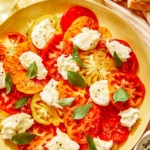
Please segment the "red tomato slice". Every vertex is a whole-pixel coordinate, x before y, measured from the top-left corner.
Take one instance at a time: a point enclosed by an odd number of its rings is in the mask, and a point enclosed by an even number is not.
[[[132,50],[130,53],[130,58],[128,58],[126,62],[124,62],[122,66],[117,69],[122,72],[127,73],[135,74],[138,68],[138,61],[136,56],[134,52]],[[129,44],[125,41],[118,39],[114,39],[117,41],[121,44],[122,44],[130,48],[131,48]]]
[[[48,71],[49,76],[52,78],[56,80],[58,80],[62,77],[61,76],[58,71],[57,63],[57,59],[62,53],[63,55],[63,49],[61,47],[61,43],[63,38],[63,34],[58,34],[60,35],[55,35],[48,43],[43,50],[41,55],[42,55],[43,62],[45,66]]]
[[[21,43],[22,43],[26,41],[26,40],[25,36],[20,34],[21,33],[15,32],[9,32],[3,36],[0,40],[0,60],[3,60],[4,59],[6,55],[12,56],[15,52],[16,48],[20,42]]]
[[[129,131],[127,127],[123,127],[120,122],[120,116],[118,116],[119,110],[117,110],[114,106],[113,108],[112,104],[110,104],[107,106],[99,108],[101,109],[101,121],[100,130],[98,134],[98,135],[100,138],[100,139],[108,141],[106,140],[113,140],[115,142],[121,142],[125,141],[128,137],[129,133]]]
[[[18,91],[17,90],[14,86],[13,89],[11,92],[12,93],[6,94],[6,89],[0,89],[0,108],[6,112],[10,114],[14,114],[18,113],[23,112],[30,114],[31,114],[30,104],[30,100],[28,100],[28,101],[23,107],[16,109],[15,110],[14,106],[19,99],[24,97],[27,96],[27,95]]]
[[[63,33],[64,32],[69,28],[73,21],[79,17],[83,16],[87,16],[91,18],[97,22],[98,23],[97,17],[96,16],[90,9],[80,6],[74,6],[70,8],[63,14],[63,15],[60,22],[62,29]]]
[[[109,75],[108,76],[108,86],[110,93],[110,98],[111,102],[117,109],[122,110],[128,109],[130,107],[136,107],[140,104],[141,104],[144,98],[145,93],[145,89],[143,84],[139,78],[138,76],[131,74],[116,72],[117,73],[113,73]],[[113,98],[113,94],[120,88],[123,88],[130,96],[128,100],[125,102],[114,102]]]
[[[18,145],[18,149],[21,150],[46,150],[48,149],[44,146],[55,136],[56,133],[55,132],[56,128],[52,125],[42,125],[35,122],[29,130],[27,130],[27,132],[32,133],[38,135],[37,137],[28,144],[24,145]]]
[[[62,98],[71,98],[69,97],[75,98],[74,103],[73,101],[72,107],[73,107],[85,104],[87,103],[90,97],[89,93],[89,89],[88,87],[84,88],[75,87],[69,84],[67,80],[63,80],[63,78],[60,82],[59,80],[58,87],[59,96],[60,100]]]
[[[93,105],[88,113],[83,119],[77,120],[73,120],[72,117],[73,109],[71,109],[65,114],[64,118],[64,122],[66,129],[67,127],[67,132],[70,138],[75,141],[79,143],[80,144],[85,144],[87,143],[86,138],[87,135],[90,135],[91,137],[95,137],[99,130],[100,126],[100,108],[95,104],[93,104]]]

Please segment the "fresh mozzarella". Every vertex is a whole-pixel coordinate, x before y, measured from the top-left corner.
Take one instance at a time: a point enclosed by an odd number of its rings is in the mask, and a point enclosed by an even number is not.
[[[86,27],[85,26],[82,30],[82,32],[77,35],[73,38],[71,39],[74,45],[75,45],[82,50],[86,51],[89,50],[94,49],[97,45],[100,39],[100,35],[101,35],[97,30],[93,30]]]
[[[20,61],[23,67],[26,69],[30,66],[29,65],[35,61],[38,68],[37,79],[42,80],[40,79],[45,79],[47,75],[48,72],[42,63],[42,58],[36,54],[30,51],[26,52],[24,52],[19,58]]]
[[[76,72],[79,71],[79,68],[74,60],[72,60],[72,56],[70,55],[67,57],[66,58],[64,54],[62,54],[57,60],[57,64],[59,73],[60,73],[65,80],[67,80],[67,71],[72,71]]]
[[[121,120],[120,121],[122,125],[130,128],[134,125],[139,117],[139,110],[135,108],[129,108],[129,109],[122,111],[117,115],[121,116]]]
[[[5,139],[11,139],[12,137],[13,136],[19,133],[25,132],[28,129],[33,125],[34,121],[31,117],[31,116],[25,113],[19,113],[21,114],[16,114],[9,117],[2,121],[2,132],[1,130],[2,138]]]
[[[78,145],[79,144],[69,138],[69,136],[65,133],[60,131],[58,127],[56,130],[57,136],[53,137],[51,140],[45,147],[49,149],[47,150],[79,150],[80,146]]]
[[[6,75],[3,67],[3,62],[0,62],[0,89],[7,87],[5,85],[5,79]]]
[[[108,141],[101,140],[98,136],[97,138],[93,138],[93,140],[97,149],[98,150],[110,150],[113,145],[113,141],[112,140]]]
[[[40,94],[41,98],[43,101],[44,102],[48,105],[50,106],[50,105],[54,106],[58,108],[63,108],[58,104],[59,96],[59,91],[58,93],[57,88],[58,82],[53,79],[51,79],[48,83],[43,89],[43,90]]]
[[[101,80],[96,82],[92,85],[91,86],[89,90],[90,94],[90,95],[92,99],[95,103],[99,105],[106,106],[109,104],[109,95],[108,84],[107,80]]]
[[[54,36],[55,32],[55,30],[51,25],[51,23],[49,19],[44,19],[46,20],[41,21],[39,24],[34,27],[32,32],[31,35],[32,41],[35,46],[40,49],[43,49],[44,47],[50,39]]]
[[[128,47],[123,45],[124,44],[121,44],[117,41],[110,41],[112,42],[106,41],[106,46],[108,49],[111,55],[114,56],[114,52],[116,52],[119,58],[124,62],[131,56],[129,55],[131,51],[131,48]]]

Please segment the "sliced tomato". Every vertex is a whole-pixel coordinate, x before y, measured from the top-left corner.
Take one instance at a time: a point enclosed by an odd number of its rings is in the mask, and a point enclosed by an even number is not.
[[[130,55],[130,59],[129,57],[125,63],[124,61],[122,66],[117,69],[122,72],[127,73],[135,74],[137,72],[138,68],[138,60],[134,52],[132,50],[129,55]],[[123,44],[123,45],[128,47],[131,48],[129,44],[125,41],[118,39],[114,39],[117,41],[121,44]]]
[[[87,16],[92,18],[93,19],[98,23],[98,20],[96,16],[90,9],[80,6],[74,6],[70,8],[62,15],[60,23],[62,28],[63,32],[66,32],[68,28],[69,28],[73,21],[79,17],[83,16]]]
[[[10,114],[15,114],[20,112],[24,112],[30,114],[31,114],[30,104],[30,100],[28,100],[28,101],[23,107],[16,109],[14,107],[18,99],[19,101],[19,99],[24,97],[26,96],[30,96],[28,95],[27,95],[18,91],[15,87],[16,86],[13,86],[13,90],[10,92],[12,93],[6,94],[6,89],[0,89],[0,109],[1,109]]]
[[[59,115],[59,110],[56,109],[58,108],[54,108],[56,107],[46,105],[41,99],[41,98],[39,94],[35,94],[32,99],[31,101],[31,105],[32,115],[35,121],[41,124],[48,125],[52,123],[54,126],[58,126],[59,124],[63,122],[63,120]]]
[[[62,77],[61,76],[58,71],[57,62],[57,58],[62,54],[63,54],[62,43],[63,38],[63,34],[58,34],[60,35],[55,35],[48,43],[42,51],[41,57],[42,55],[43,62],[45,66],[48,71],[49,76],[54,79],[57,80],[58,80]]]
[[[48,150],[45,146],[46,144],[50,142],[50,141],[56,134],[56,129],[52,124],[50,125],[42,125],[36,122],[35,122],[29,130],[27,130],[27,132],[32,133],[37,135],[37,137],[28,144],[24,145],[18,145],[18,149],[21,150]]]
[[[31,79],[30,80],[27,76],[27,71],[22,65],[19,59],[19,58],[22,54],[23,53],[28,51],[32,51],[34,53],[38,54],[39,52],[40,51],[36,48],[34,46],[31,42],[26,42],[19,44],[17,48],[16,49],[16,54],[15,52],[14,56],[7,56],[5,57],[3,62],[4,64],[4,68],[5,72],[9,72],[12,78],[13,83],[15,84],[17,89],[21,92],[28,94],[33,94],[42,91],[43,87],[47,84],[49,80],[48,76],[47,75],[46,79],[38,80],[37,78]]]
[[[129,134],[129,129],[127,127],[123,127],[120,122],[120,116],[118,116],[119,110],[118,110],[110,103],[109,105],[104,107],[105,106],[102,106],[100,107],[101,111],[101,121],[100,130],[98,134],[99,138],[106,141],[109,140],[113,140],[115,142],[122,142],[126,140],[128,138]]]
[[[97,22],[93,19],[89,17],[85,16],[82,16],[80,17],[73,21],[73,22],[66,32],[65,32],[63,40],[63,49],[65,50],[65,54],[70,55],[68,54],[72,54],[73,44],[71,40],[72,38],[81,33],[82,29],[85,27],[90,28],[88,29],[98,30],[98,26],[99,26]]]
[[[117,73],[113,73],[109,75],[108,76],[108,86],[110,94],[110,98],[111,102],[117,109],[122,110],[128,109],[130,107],[136,107],[140,104],[141,104],[144,98],[145,92],[145,88],[139,77],[135,75],[131,74],[116,72]],[[113,95],[119,88],[123,88],[129,95],[130,96],[128,100],[124,102],[114,102],[113,97]]]
[[[85,66],[85,68],[81,68],[80,75],[81,73],[83,77],[84,75],[85,80],[88,85],[91,85],[96,82],[100,80],[107,79],[108,74],[112,73],[113,72],[117,71],[117,69],[114,65],[114,60],[110,54],[109,53],[107,49],[103,47],[104,48],[100,47],[100,48],[94,50],[90,50],[86,52],[80,52],[80,57]]]
[[[58,90],[60,99],[63,98],[71,98],[69,97],[75,98],[74,103],[73,101],[72,107],[73,107],[85,104],[86,103],[87,103],[90,97],[89,93],[89,89],[88,87],[84,88],[75,87],[69,84],[67,80],[63,80],[62,78],[58,84]]]
[[[0,40],[0,60],[4,60],[2,59],[6,58],[4,57],[8,55],[11,56],[15,53],[16,49],[16,48],[18,45],[19,44],[25,42],[26,40],[25,36],[17,32],[9,32],[5,34]]]
[[[72,117],[73,109],[71,109],[65,114],[64,118],[64,122],[66,129],[67,127],[67,132],[70,138],[80,144],[85,144],[87,143],[86,138],[87,135],[90,135],[91,137],[95,137],[99,130],[100,126],[100,107],[95,104],[93,104],[93,105],[88,113],[83,119],[77,120],[73,120]]]

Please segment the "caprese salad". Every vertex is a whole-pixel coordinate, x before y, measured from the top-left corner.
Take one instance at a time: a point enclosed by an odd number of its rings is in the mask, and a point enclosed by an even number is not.
[[[101,26],[97,17],[90,9],[80,6],[73,6],[63,13],[61,19],[53,14],[46,14],[41,16],[35,20],[29,29],[27,35],[17,32],[7,32],[0,40],[0,113],[3,117],[1,120],[1,135],[4,140],[10,140],[17,145],[19,150],[100,150],[104,149],[107,150],[114,149],[114,145],[126,141],[130,133],[132,127],[138,119],[140,113],[137,108],[143,101],[145,93],[145,89],[141,80],[136,74],[138,67],[138,60],[131,45],[123,39],[119,39],[113,36],[111,32],[111,28]]]

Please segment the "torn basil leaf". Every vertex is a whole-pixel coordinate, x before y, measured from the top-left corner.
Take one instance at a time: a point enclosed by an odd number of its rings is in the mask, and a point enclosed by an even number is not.
[[[12,142],[18,145],[25,145],[31,142],[37,135],[26,132],[22,133],[20,133],[16,135],[13,136],[11,140]]]
[[[31,79],[35,78],[38,72],[38,68],[36,62],[34,61],[35,62],[31,63],[27,69],[27,75],[29,79]]]
[[[26,104],[30,97],[28,96],[24,97],[23,97],[19,99],[16,103],[14,107],[17,109],[20,108]]]
[[[59,105],[64,106],[71,106],[73,102],[75,99],[76,98],[63,98],[59,100],[58,103]]]
[[[76,61],[82,68],[86,68],[85,67],[82,61],[79,57],[78,48],[75,44],[73,47],[72,54],[72,59]]]
[[[74,86],[79,87],[84,87],[82,88],[86,87],[86,84],[82,76],[76,72],[68,71],[67,74],[67,78],[69,83]]]
[[[123,63],[117,54],[115,50],[114,53],[114,64],[116,68],[118,68],[122,66],[123,64]]]
[[[92,106],[92,104],[87,104],[80,106],[74,109],[72,116],[73,119],[78,119],[76,120],[84,118],[90,110]]]
[[[113,95],[113,98],[114,102],[123,102],[127,101],[130,97],[130,95],[122,88],[118,89]]]
[[[6,90],[6,94],[7,94],[11,92],[13,88],[13,84],[12,79],[10,73],[7,73],[5,79]]]
[[[88,143],[90,150],[97,150],[97,149],[93,140],[88,134],[86,137],[86,140]]]

